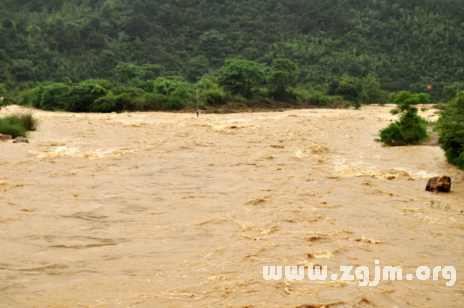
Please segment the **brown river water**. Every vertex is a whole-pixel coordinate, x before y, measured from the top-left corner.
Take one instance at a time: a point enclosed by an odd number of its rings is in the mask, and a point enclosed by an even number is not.
[[[464,307],[464,245],[464,172],[447,163],[439,146],[383,147],[374,141],[379,130],[390,123],[392,106],[371,106],[356,110],[293,110],[282,112],[195,115],[182,113],[81,114],[34,111],[41,122],[40,129],[29,136],[30,144],[0,143],[0,307],[287,307],[291,308],[392,307]],[[375,260],[382,266],[401,266],[404,275],[416,273],[417,266],[453,266],[457,272],[455,286],[445,286],[449,280],[440,275],[438,280],[382,280],[375,286],[359,286],[360,279],[311,281],[307,276],[302,280],[264,280],[262,266],[327,266],[329,275],[340,272],[340,266],[360,266],[368,266],[373,281]],[[449,194],[425,192],[428,177],[447,174],[452,177],[452,190]],[[0,111],[2,115],[22,110],[19,106],[10,106]],[[431,110],[424,115],[436,119]]]

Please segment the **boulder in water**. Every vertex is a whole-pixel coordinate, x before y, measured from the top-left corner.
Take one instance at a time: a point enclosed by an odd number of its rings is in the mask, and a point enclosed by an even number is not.
[[[28,143],[28,139],[24,137],[16,137],[13,142],[14,143]]]
[[[447,176],[437,176],[439,177],[434,177],[429,179],[426,186],[426,191],[437,192],[449,192],[451,188],[451,178]]]

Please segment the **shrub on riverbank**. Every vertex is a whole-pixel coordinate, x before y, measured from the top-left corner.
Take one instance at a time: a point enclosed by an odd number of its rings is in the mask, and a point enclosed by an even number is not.
[[[459,168],[464,169],[464,91],[458,94],[457,98],[445,105],[437,124],[437,129],[439,132],[439,144],[444,149],[448,162],[457,165]]]
[[[390,97],[390,101],[396,104],[398,106],[390,111],[394,115],[401,114],[399,121],[396,121],[380,131],[379,133],[380,139],[375,140],[390,146],[400,146],[412,144],[417,144],[427,139],[428,137],[426,129],[427,122],[417,114],[418,110],[416,105],[427,103],[430,99],[429,95],[424,93],[416,94],[406,91],[402,91],[398,93],[393,93]]]

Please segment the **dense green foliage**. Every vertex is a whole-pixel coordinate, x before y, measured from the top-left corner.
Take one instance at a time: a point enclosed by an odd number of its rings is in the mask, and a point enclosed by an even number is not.
[[[292,84],[293,86],[299,74],[299,69],[295,63],[288,59],[275,59],[272,64],[271,68],[269,72],[268,81],[268,90],[272,97],[279,99],[286,99],[291,98],[292,94],[289,88]]]
[[[0,96],[4,97],[2,96],[4,95],[8,92],[7,91],[6,87],[4,83],[1,83],[0,86]]]
[[[325,86],[312,87],[308,85],[303,87],[297,88],[290,87],[295,81],[298,69],[294,63],[287,59],[276,59],[270,68],[253,61],[234,59],[228,61],[218,72],[218,77],[206,73],[197,83],[200,108],[217,107],[229,102],[240,105],[246,102],[252,106],[255,101],[263,103],[273,100],[287,101],[292,108],[314,106],[322,107],[329,106],[336,107],[354,105],[359,108],[361,101],[365,103],[384,103],[386,94],[380,88],[380,84],[375,77],[369,75],[362,79],[344,76],[341,82],[337,83],[337,88],[334,93],[330,93],[330,88]],[[180,110],[186,107],[193,106],[197,98],[194,84],[190,83],[180,76],[159,77],[154,80],[140,80],[145,73],[135,64],[120,63],[116,73],[125,83],[117,81],[112,82],[104,79],[90,79],[77,83],[73,83],[70,78],[65,77],[62,83],[45,82],[31,89],[23,91],[19,95],[18,104],[48,110],[58,110],[74,112],[110,112],[133,111],[162,110]],[[344,92],[339,89],[351,89],[346,84],[345,80],[349,80],[349,85],[355,85],[356,97],[347,90]]]
[[[442,87],[464,79],[464,9],[461,0],[389,0],[240,0],[233,1],[215,0],[186,0],[182,1],[152,0],[125,1],[121,0],[0,0],[0,83],[5,83],[9,90],[46,81],[62,81],[65,76],[77,82],[92,78],[116,80],[136,86],[137,80],[155,80],[159,77],[182,76],[189,82],[196,82],[206,73],[213,74],[224,65],[227,59],[239,58],[273,67],[282,73],[272,62],[277,59],[290,59],[299,69],[285,68],[292,78],[284,80],[283,75],[276,72],[270,76],[269,84],[280,85],[281,89],[252,89],[258,91],[275,91],[274,96],[289,96],[294,81],[301,86],[310,83],[316,85],[328,84],[344,75],[362,79],[370,73],[376,75],[386,91],[410,90],[414,92],[424,91],[426,84],[435,85],[429,92],[435,101],[441,95]],[[356,96],[357,89],[352,84],[340,90],[362,102],[363,96]],[[284,83],[288,93],[282,93]]]
[[[330,95],[337,95],[341,96],[345,100],[353,102],[356,108],[359,108],[360,106],[361,97],[363,89],[362,85],[359,81],[352,77],[344,76],[341,81],[335,80],[330,83],[328,93]]]
[[[439,142],[444,151],[449,162],[456,165],[462,169],[464,169],[464,91],[458,94],[457,98],[446,105],[445,110],[443,110],[440,118],[437,123],[437,128],[439,131]]]
[[[362,87],[362,91],[360,97],[360,102],[363,104],[380,104],[382,105],[387,102],[387,95],[385,91],[381,90],[381,85],[377,78],[371,74],[369,74],[360,81]]]
[[[256,92],[259,86],[264,80],[264,70],[258,63],[251,61],[236,59],[231,60],[227,60],[225,66],[220,69],[218,82],[220,86],[229,91],[234,95],[241,95],[246,98],[251,99]]]
[[[111,82],[101,79],[96,79],[86,80],[76,84],[72,83],[69,79],[65,79],[65,83],[54,83],[39,86],[21,93],[19,104],[46,110],[59,110],[75,112],[111,112],[116,111],[173,110],[178,110],[193,104],[193,97],[194,91],[193,86],[181,77],[160,77],[155,80],[138,81],[138,86],[124,85],[118,82]]]
[[[8,105],[13,102],[11,100],[8,96],[7,97],[8,91],[5,84],[4,83],[0,83],[0,108],[4,106]]]
[[[379,132],[380,137],[377,141],[381,142],[387,145],[394,146],[399,146],[411,144],[416,144],[424,140],[428,137],[426,129],[426,121],[417,114],[418,110],[416,105],[427,103],[430,99],[429,95],[425,93],[416,94],[406,91],[402,91],[398,93],[394,93],[390,96],[390,100],[398,106],[390,111],[394,115],[400,115],[400,119],[391,124]]]

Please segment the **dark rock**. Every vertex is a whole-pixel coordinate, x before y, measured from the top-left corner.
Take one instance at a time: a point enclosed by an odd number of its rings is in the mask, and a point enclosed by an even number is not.
[[[28,143],[28,139],[24,137],[16,137],[14,141],[12,142],[15,143]]]
[[[434,177],[429,179],[426,186],[426,191],[437,192],[449,192],[451,188],[451,178],[447,176],[437,176],[439,177]]]

